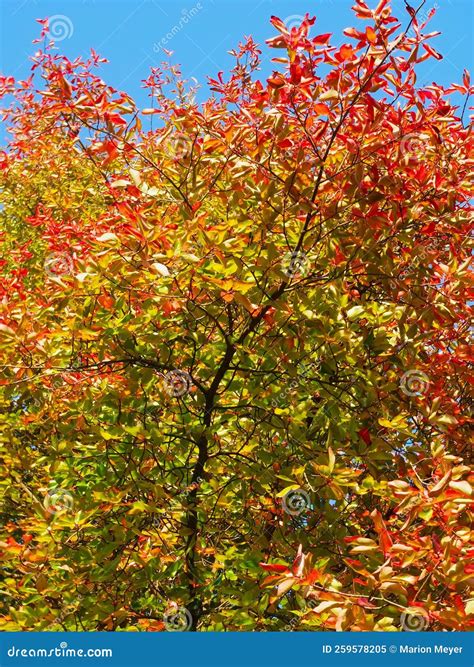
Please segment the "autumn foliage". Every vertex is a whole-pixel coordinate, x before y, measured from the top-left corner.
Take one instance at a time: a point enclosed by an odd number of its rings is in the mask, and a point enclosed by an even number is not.
[[[165,630],[168,609],[186,608],[196,630],[404,630],[411,622],[428,630],[464,630],[473,624],[472,504],[474,499],[471,444],[472,359],[469,338],[472,325],[471,209],[472,142],[466,119],[470,75],[449,88],[416,82],[419,63],[441,57],[431,45],[435,36],[412,8],[398,21],[385,0],[374,9],[356,0],[356,26],[334,37],[307,15],[301,26],[290,29],[273,17],[275,70],[265,81],[258,75],[261,51],[250,37],[236,48],[234,70],[209,80],[213,95],[200,104],[175,65],[152,70],[144,84],[151,102],[146,110],[100,78],[101,57],[67,60],[49,40],[47,20],[28,81],[0,78],[3,118],[10,137],[0,156],[0,277],[0,458],[2,470],[0,620],[5,630]]]

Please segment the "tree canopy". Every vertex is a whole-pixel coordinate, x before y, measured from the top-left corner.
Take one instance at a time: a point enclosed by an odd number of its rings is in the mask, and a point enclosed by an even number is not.
[[[210,78],[211,96],[200,104],[176,65],[154,68],[144,83],[151,103],[144,109],[100,78],[101,56],[71,60],[57,52],[45,22],[29,80],[0,77],[3,118],[10,135],[0,155],[0,278],[0,458],[2,470],[0,623],[5,630],[463,630],[473,623],[471,398],[472,394],[470,241],[472,140],[464,115],[471,87],[468,73],[453,86],[417,85],[418,64],[441,57],[430,44],[434,36],[412,8],[398,21],[386,0],[373,9],[355,0],[356,25],[342,35],[319,34],[313,17],[290,29],[273,16],[275,71],[264,81],[258,75],[262,52],[250,36],[237,46],[233,71]]]

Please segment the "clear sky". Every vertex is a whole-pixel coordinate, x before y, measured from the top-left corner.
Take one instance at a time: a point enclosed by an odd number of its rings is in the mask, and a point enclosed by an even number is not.
[[[276,33],[268,20],[273,13],[285,20],[293,21],[306,12],[316,15],[317,21],[312,34],[333,32],[335,44],[347,40],[342,34],[343,28],[357,24],[351,9],[352,0],[0,0],[1,45],[0,56],[0,72],[23,79],[28,73],[28,57],[37,47],[30,43],[39,35],[40,26],[34,19],[55,16],[58,49],[70,57],[88,54],[91,47],[111,62],[102,69],[102,77],[110,84],[133,95],[139,104],[147,105],[140,81],[146,77],[150,67],[158,65],[166,56],[160,51],[160,44],[174,52],[171,61],[180,63],[186,78],[195,77],[203,87],[199,97],[206,97],[206,75],[214,76],[220,70],[227,71],[233,62],[227,51],[237,45],[244,35],[252,34],[258,43]],[[445,56],[442,61],[431,60],[420,68],[420,84],[434,81],[444,84],[460,81],[463,68],[467,67],[472,73],[474,0],[427,0],[422,11],[426,13],[434,6],[438,7],[431,30],[439,30],[444,34],[432,41],[433,46]],[[408,17],[402,0],[393,0],[393,6],[405,23]],[[261,76],[271,72],[270,50],[264,50],[266,61]],[[422,0],[410,0],[412,5],[418,6]],[[369,6],[375,6],[378,0],[368,0]]]

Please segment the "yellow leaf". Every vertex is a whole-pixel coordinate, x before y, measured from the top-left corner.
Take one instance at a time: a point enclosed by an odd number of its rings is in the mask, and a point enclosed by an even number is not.
[[[318,98],[322,101],[334,99],[339,99],[339,96],[336,90],[330,90],[323,93]]]
[[[155,262],[151,264],[150,269],[152,273],[160,275],[165,277],[170,275],[169,269],[164,265],[158,262]]]
[[[452,481],[449,483],[449,487],[462,493],[466,495],[470,496],[473,494],[473,490],[471,485],[466,481]]]
[[[276,593],[277,593],[277,597],[280,597],[289,590],[297,583],[299,583],[299,578],[295,577],[289,577],[286,579],[278,585]]]
[[[107,232],[96,238],[97,241],[101,242],[114,241],[119,241],[118,237],[114,233],[110,232]]]
[[[330,481],[328,485],[334,495],[336,499],[340,500],[344,498],[344,493],[339,485],[332,481]]]
[[[288,486],[281,491],[276,495],[277,498],[281,498],[285,496],[288,493],[293,490],[299,489],[301,487],[297,484],[293,484],[293,485]]]
[[[100,429],[100,434],[103,439],[107,441],[110,440],[114,439],[116,436],[115,436],[103,429]]]
[[[331,447],[329,447],[328,450],[329,462],[328,466],[331,473],[333,472],[335,463],[335,455]]]
[[[342,601],[323,601],[316,607],[312,610],[313,612],[320,613],[326,611],[335,607],[340,607],[342,603],[340,602]]]
[[[244,307],[247,311],[251,313],[255,308],[255,307],[249,300],[246,296],[237,292],[238,293],[234,293],[234,300]]]
[[[391,421],[387,419],[383,418],[379,418],[378,422],[381,426],[392,429],[406,428],[408,425],[405,420],[404,416],[401,415],[396,417]]]
[[[100,336],[102,334],[99,332],[93,331],[89,329],[82,329],[76,332],[76,337],[80,340],[89,341],[94,340]]]
[[[10,327],[2,323],[0,323],[0,332],[2,332],[7,335],[11,336],[15,336],[15,331]]]
[[[379,546],[374,543],[374,546],[364,545],[353,547],[350,552],[354,554],[359,553],[363,553],[377,550]]]

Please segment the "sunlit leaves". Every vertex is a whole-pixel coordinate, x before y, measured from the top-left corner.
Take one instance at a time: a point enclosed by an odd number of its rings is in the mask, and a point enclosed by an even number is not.
[[[424,43],[431,35],[402,33],[385,0],[373,10],[358,0],[355,14],[366,23],[345,30],[346,43],[325,32],[312,37],[315,21],[309,16],[291,29],[274,17],[277,70],[265,81],[257,81],[260,51],[250,37],[233,52],[239,62],[229,75],[210,80],[217,97],[197,106],[175,67],[153,70],[146,83],[154,104],[138,113],[133,101],[92,74],[98,59],[71,61],[48,50],[34,56],[38,81],[21,85],[4,78],[2,91],[16,100],[4,113],[13,135],[1,158],[1,366],[2,562],[7,570],[0,612],[5,629],[163,630],[162,614],[172,602],[187,607],[197,630],[401,629],[400,613],[420,605],[435,630],[464,629],[470,622],[469,591],[473,477],[468,463],[470,360],[469,135],[448,93],[469,94],[469,75],[451,88],[414,86],[417,63],[439,55]]]

